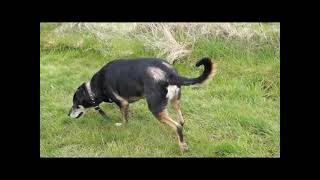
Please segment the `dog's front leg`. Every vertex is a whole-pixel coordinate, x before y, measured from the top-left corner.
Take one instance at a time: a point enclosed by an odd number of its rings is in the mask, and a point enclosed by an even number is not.
[[[129,106],[128,102],[124,102],[126,103],[122,103],[120,107],[120,110],[122,115],[122,119],[123,123],[127,123],[128,121],[128,116]]]
[[[122,115],[122,119],[123,123],[127,123],[128,121],[128,116],[129,106],[129,102],[116,93],[112,91],[114,101],[118,106],[120,109]]]
[[[121,114],[122,118],[122,122],[125,123],[129,122],[128,121],[128,118],[129,104],[127,101],[117,101],[115,102],[120,109]]]

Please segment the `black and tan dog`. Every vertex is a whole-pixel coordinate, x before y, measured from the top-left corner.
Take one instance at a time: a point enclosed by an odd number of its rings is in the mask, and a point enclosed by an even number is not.
[[[209,58],[203,58],[196,63],[196,66],[204,65],[204,72],[198,78],[188,78],[180,76],[174,69],[173,67],[164,60],[152,58],[143,58],[145,59],[121,60],[114,60],[106,65],[92,77],[90,81],[81,85],[74,94],[73,101],[73,105],[68,115],[73,118],[78,118],[85,112],[85,108],[94,107],[103,102],[111,103],[114,102],[119,106],[122,116],[123,121],[125,124],[128,120],[128,114],[129,104],[143,98],[146,98],[149,109],[160,122],[167,124],[173,128],[176,132],[178,137],[180,148],[187,151],[188,147],[183,137],[182,131],[184,122],[180,108],[181,86],[198,85],[204,84],[215,76],[216,69]],[[170,101],[177,115],[177,122],[172,120],[169,116],[167,110],[167,106]]]

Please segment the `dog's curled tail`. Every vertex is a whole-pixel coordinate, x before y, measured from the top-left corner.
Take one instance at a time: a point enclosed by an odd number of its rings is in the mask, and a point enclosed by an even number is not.
[[[180,76],[178,78],[178,84],[181,85],[190,86],[188,85],[197,86],[204,85],[208,83],[214,77],[216,73],[216,64],[213,63],[210,59],[210,58],[205,57],[207,58],[203,58],[196,63],[196,67],[199,67],[200,65],[204,65],[204,70],[202,74],[199,77],[195,78],[188,78]]]

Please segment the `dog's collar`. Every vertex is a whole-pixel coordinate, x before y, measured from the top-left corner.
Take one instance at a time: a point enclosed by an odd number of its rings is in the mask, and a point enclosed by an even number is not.
[[[97,105],[94,99],[95,99],[95,96],[91,88],[90,81],[86,83],[85,86],[92,104],[94,105],[94,109],[98,111],[103,117],[103,118],[108,119],[108,118],[104,111],[100,108],[98,104]]]
[[[94,99],[96,98],[94,98],[95,96],[91,89],[90,81],[85,84],[87,92],[88,92],[89,96],[90,99],[92,104],[96,107],[97,105]]]

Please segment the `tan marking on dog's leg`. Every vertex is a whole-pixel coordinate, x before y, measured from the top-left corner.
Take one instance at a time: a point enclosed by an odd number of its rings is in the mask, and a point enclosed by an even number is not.
[[[166,109],[159,113],[159,120],[163,123],[167,124],[168,125],[174,129],[177,135],[179,143],[180,149],[184,151],[187,150],[188,150],[188,148],[187,144],[184,140],[182,132],[183,128],[180,124],[172,120],[169,116]]]
[[[127,102],[127,100],[126,100],[113,91],[114,92],[112,92],[116,99],[120,101],[121,102]]]
[[[174,109],[177,114],[177,118],[178,124],[179,122],[182,127],[184,124],[184,119],[182,115],[180,103],[180,99],[179,101],[177,96],[175,96],[171,101],[171,103]]]
[[[128,121],[128,115],[129,105],[128,101],[117,94],[118,93],[112,92],[115,97],[119,102],[120,100],[120,112],[121,110],[122,119],[123,123],[127,123]]]

